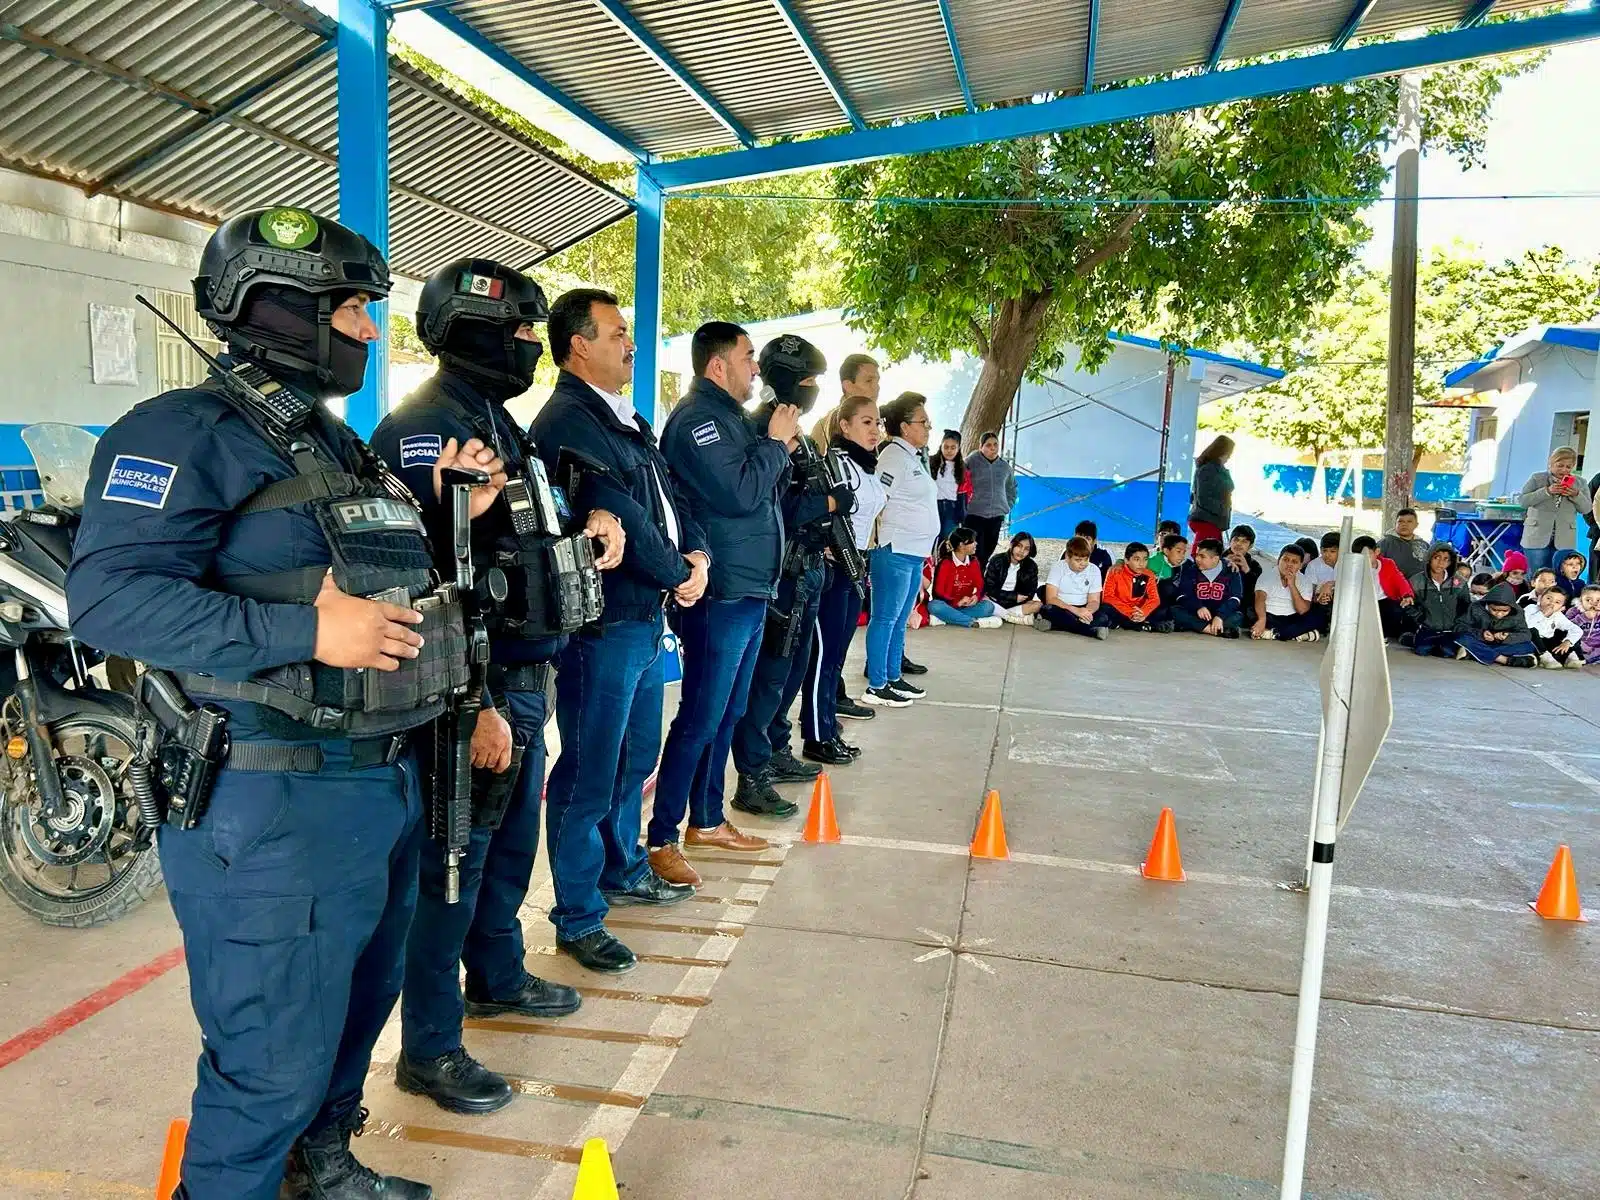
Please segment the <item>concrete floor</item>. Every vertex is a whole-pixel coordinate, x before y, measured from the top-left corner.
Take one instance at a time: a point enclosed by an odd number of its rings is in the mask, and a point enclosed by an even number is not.
[[[470,1049],[527,1093],[490,1119],[456,1118],[392,1088],[397,1030],[386,1032],[367,1094],[373,1122],[358,1149],[373,1163],[434,1182],[440,1200],[570,1197],[577,1148],[587,1136],[608,1137],[628,1200],[1205,1198],[1277,1196],[1305,900],[1274,885],[1299,875],[1317,730],[1319,647],[1217,642],[1187,635],[1114,635],[1105,643],[1010,628],[989,633],[939,629],[913,635],[913,655],[931,665],[928,702],[847,728],[867,756],[832,776],[845,845],[786,845],[755,858],[703,855],[707,898],[664,912],[624,912],[615,930],[648,959],[631,975],[599,980],[549,952],[548,884],[529,898],[533,971],[597,990],[568,1022],[481,1022],[466,1033]],[[1572,845],[1592,913],[1600,899],[1600,690],[1593,675],[1478,668],[1392,652],[1396,729],[1340,842],[1309,1154],[1309,1193],[1324,1198],[1600,1198],[1600,926],[1544,923],[1526,910],[1558,842]],[[0,1070],[0,1196],[22,1200],[149,1196],[166,1120],[186,1112],[196,1037],[179,967]],[[160,899],[109,930],[47,931],[0,905],[0,1044],[177,945],[176,928]],[[1149,884],[1135,874],[1160,807],[1176,809],[1188,883]],[[1002,794],[1012,862],[972,862],[964,851],[986,789]],[[793,842],[799,822],[749,822]]]

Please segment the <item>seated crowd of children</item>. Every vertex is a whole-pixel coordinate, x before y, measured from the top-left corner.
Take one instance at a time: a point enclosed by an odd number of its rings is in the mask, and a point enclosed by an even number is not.
[[[933,622],[990,629],[1008,622],[1104,639],[1112,629],[1166,633],[1186,631],[1217,637],[1315,642],[1329,630],[1341,540],[1336,532],[1287,544],[1266,568],[1254,557],[1255,532],[1248,524],[1235,527],[1227,546],[1215,538],[1199,538],[1192,548],[1176,522],[1162,521],[1155,554],[1142,542],[1128,542],[1119,563],[1098,543],[1096,524],[1084,520],[1041,582],[1034,538],[1021,531],[986,566],[975,559],[977,535],[967,527],[956,527],[941,546],[932,573],[928,610]],[[1501,574],[1474,574],[1448,542],[1425,543],[1413,536],[1415,513],[1403,509],[1398,531],[1383,540],[1357,536],[1349,549],[1368,561],[1385,637],[1418,653],[1516,667],[1577,668],[1600,661],[1600,586],[1584,584],[1585,555],[1571,550],[1529,578],[1525,555],[1508,552]]]

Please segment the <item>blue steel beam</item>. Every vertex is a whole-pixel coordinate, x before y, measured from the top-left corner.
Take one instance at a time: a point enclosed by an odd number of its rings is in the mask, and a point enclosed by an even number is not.
[[[1296,91],[1600,37],[1600,11],[1580,10],[1435,34],[1419,39],[1368,44],[1353,50],[1325,53],[1164,80],[1144,85],[905,124],[652,165],[651,174],[669,192],[744,179],[1050,133]]]
[[[199,121],[178,131],[144,153],[119,165],[84,191],[86,195],[93,196],[166,159],[189,144],[218,123],[225,121],[254,100],[269,92],[334,49],[336,42],[324,41],[305,52],[280,69],[213,109]]]
[[[337,85],[340,222],[363,234],[387,254],[389,173],[388,130],[388,16],[370,0],[338,0]],[[369,435],[387,409],[388,338],[387,333],[388,303],[373,304],[372,315],[380,334],[369,355],[365,383],[360,391],[346,399],[346,421],[363,436]]]
[[[969,114],[976,111],[973,95],[968,79],[948,0],[937,0],[951,54],[959,86],[962,93],[966,110]]]
[[[659,183],[641,166],[637,172],[635,217],[636,221],[635,295],[632,336],[636,344],[632,394],[635,411],[654,424],[659,388],[659,360],[662,300],[664,226],[664,194]]]
[[[1084,81],[1082,91],[1085,95],[1094,91],[1099,23],[1100,19],[1101,0],[1090,0],[1086,43]]]
[[[1215,70],[1222,61],[1227,43],[1243,4],[1243,0],[1230,0],[1221,20],[1210,51],[1205,68],[1207,72]]]
[[[521,81],[638,159],[648,160],[653,156],[633,139],[547,81],[510,53],[452,12],[441,10],[429,13],[432,19]]]
[[[1465,15],[1457,27],[1461,29],[1476,27],[1489,17],[1498,0],[1478,0]]]
[[[1377,0],[1358,0],[1349,16],[1330,44],[1330,48],[1335,51],[1343,50],[1355,35],[1361,24],[1376,5]]]
[[[754,147],[756,140],[754,135],[727,110],[705,87],[680,65],[665,47],[631,12],[621,0],[593,0],[604,12],[670,75],[699,102],[745,147]]]
[[[866,124],[856,108],[847,97],[843,85],[807,28],[791,0],[773,0],[775,6],[830,91],[839,107],[852,126],[859,131],[866,128]]]

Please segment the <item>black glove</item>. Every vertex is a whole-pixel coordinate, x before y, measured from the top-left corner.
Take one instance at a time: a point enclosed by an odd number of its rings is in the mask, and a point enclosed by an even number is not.
[[[828,494],[834,501],[836,512],[847,514],[854,511],[855,505],[855,493],[847,484],[841,482],[829,489]]]

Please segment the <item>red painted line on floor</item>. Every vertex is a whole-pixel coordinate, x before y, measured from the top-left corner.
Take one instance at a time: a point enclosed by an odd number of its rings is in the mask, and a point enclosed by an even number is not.
[[[18,1060],[79,1024],[146,986],[182,963],[185,956],[182,946],[169,950],[148,963],[134,969],[102,988],[0,1045],[0,1070]]]

